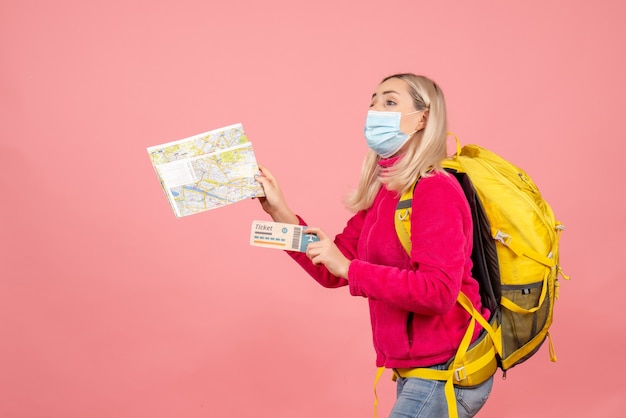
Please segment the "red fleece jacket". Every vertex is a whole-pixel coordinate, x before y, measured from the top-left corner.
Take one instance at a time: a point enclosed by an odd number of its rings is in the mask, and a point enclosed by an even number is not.
[[[445,363],[453,357],[468,326],[469,316],[455,301],[461,289],[487,319],[490,313],[481,307],[478,284],[471,276],[472,222],[469,206],[459,184],[453,176],[438,172],[430,177],[421,179],[416,187],[412,204],[411,227],[412,252],[410,258],[398,239],[394,224],[394,216],[399,194],[382,187],[371,207],[355,214],[334,241],[345,256],[351,260],[347,280],[332,276],[325,267],[313,265],[304,253],[289,253],[312,277],[325,287],[337,287],[349,285],[351,295],[366,297],[369,303],[374,346],[377,354],[376,365],[391,368],[425,367]],[[477,327],[475,338],[481,330]]]

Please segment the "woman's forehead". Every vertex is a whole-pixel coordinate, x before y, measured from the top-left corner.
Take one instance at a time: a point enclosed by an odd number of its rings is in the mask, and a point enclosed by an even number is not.
[[[391,78],[384,81],[376,88],[375,94],[383,94],[387,92],[394,92],[398,94],[409,94],[409,88],[408,84],[404,81],[398,78]]]

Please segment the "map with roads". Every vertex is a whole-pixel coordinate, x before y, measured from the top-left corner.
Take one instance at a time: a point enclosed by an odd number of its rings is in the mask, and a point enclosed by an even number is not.
[[[181,217],[217,208],[246,199],[264,195],[262,188],[255,178],[258,168],[252,146],[240,123],[179,140],[147,148],[151,161],[175,215]]]

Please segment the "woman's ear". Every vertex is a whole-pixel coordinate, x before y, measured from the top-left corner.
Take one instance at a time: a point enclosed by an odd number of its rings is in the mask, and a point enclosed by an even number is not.
[[[418,121],[418,123],[415,129],[416,131],[420,131],[424,129],[426,127],[428,120],[429,114],[429,110],[425,110],[421,115]]]

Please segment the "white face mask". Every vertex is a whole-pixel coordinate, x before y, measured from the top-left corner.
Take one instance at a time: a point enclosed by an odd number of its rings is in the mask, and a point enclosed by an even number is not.
[[[397,153],[408,140],[416,131],[406,134],[400,130],[400,124],[402,113],[398,112],[383,112],[370,110],[367,115],[364,132],[368,146],[382,158],[387,158]],[[420,112],[420,110],[405,114],[408,115]]]

